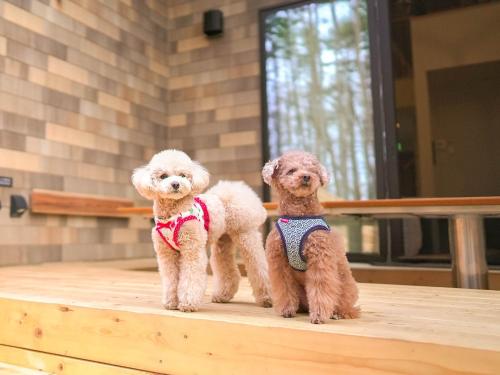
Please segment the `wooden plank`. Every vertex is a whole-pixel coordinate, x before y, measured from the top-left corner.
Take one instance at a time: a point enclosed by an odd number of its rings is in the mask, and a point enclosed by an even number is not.
[[[352,262],[350,264],[354,277],[358,282],[367,283],[408,285],[442,287],[453,287],[451,269],[443,267],[431,267],[407,265],[408,266],[390,266],[374,265],[363,263]],[[113,260],[84,262],[58,263],[46,263],[46,265],[53,266],[60,265],[66,267],[84,266],[94,268],[101,267],[125,270],[142,271],[157,271],[157,262],[155,258],[134,258],[136,259]],[[500,270],[493,270],[489,269],[489,290],[500,290]],[[238,262],[241,275],[246,276],[246,270],[243,263]]]
[[[378,207],[415,207],[438,206],[473,206],[496,205],[500,205],[500,196],[488,196],[486,197],[459,197],[437,198],[413,198],[391,199],[359,200],[348,200],[330,201],[322,202],[323,207],[328,208],[355,208]],[[278,204],[275,202],[267,202],[263,204],[266,209],[273,210],[278,208]]]
[[[152,257],[146,258],[121,259],[115,260],[104,260],[84,262],[71,262],[70,264],[66,263],[66,265],[71,266],[84,266],[93,268],[98,267],[103,267],[108,268],[125,270],[144,271],[154,271],[158,269],[157,262],[156,258]]]
[[[0,332],[0,343],[7,345],[147,371],[175,374],[200,373],[225,373],[252,374],[257,372],[279,374],[312,373],[316,374],[347,373],[495,373],[500,366],[500,293],[492,291],[360,284],[360,301],[363,311],[362,319],[335,321],[320,326],[309,324],[306,314],[293,319],[284,319],[276,316],[271,310],[261,308],[252,303],[251,291],[246,280],[242,280],[241,289],[232,304],[211,304],[208,294],[200,312],[189,314],[163,310],[159,304],[160,284],[157,273],[74,267],[67,266],[23,267],[3,269],[0,275],[0,310],[3,315]]]
[[[489,197],[461,197],[439,198],[416,198],[394,199],[361,200],[355,201],[330,201],[322,202],[323,207],[326,209],[326,213],[337,214],[364,214],[382,214],[384,213],[416,215],[423,213],[445,214],[451,211],[462,211],[466,213],[475,211],[500,214],[500,196],[491,196]],[[152,216],[152,207],[124,207],[117,210],[123,214]],[[262,205],[272,215],[276,215],[278,206],[277,202],[266,202]],[[420,212],[414,208],[421,208]]]
[[[489,197],[425,198],[387,199],[347,201],[332,201],[322,202],[326,215],[374,215],[384,217],[392,217],[396,218],[416,216],[429,217],[449,216],[459,214],[478,214],[490,216],[496,216],[500,215],[500,196],[493,196]],[[270,216],[278,216],[278,206],[276,202],[263,203]]]
[[[150,315],[146,317],[136,313],[69,306],[70,311],[67,318],[62,316],[61,306],[20,301],[15,302],[15,307],[3,300],[0,306],[6,311],[9,321],[29,311],[25,324],[17,324],[23,328],[5,330],[0,335],[2,341],[17,341],[33,347],[97,361],[130,367],[141,367],[145,370],[176,374],[196,373],[213,374],[227,373],[250,374],[261,372],[296,374],[310,373],[319,374],[329,374],[339,371],[345,373],[400,373],[457,372],[494,374],[500,364],[499,351],[492,351],[379,338],[358,337],[350,335],[333,335],[319,331],[291,330],[276,326],[246,325],[242,320],[238,325],[222,321],[168,316]]]
[[[356,280],[363,283],[395,284],[404,285],[412,285],[438,287],[453,287],[453,279],[451,269],[447,268],[404,266],[378,266],[358,264],[355,263],[351,265],[353,274]],[[492,290],[500,291],[500,270],[488,270],[489,285],[489,289]]]
[[[393,199],[360,200],[356,201],[334,201],[324,202],[323,205],[326,208],[335,208],[380,207],[417,207],[440,206],[475,206],[496,205],[500,205],[500,196],[490,196],[488,197],[460,197],[438,198],[415,198]]]
[[[148,216],[148,217],[153,215],[153,212],[152,207],[121,207],[117,208],[117,212],[128,215],[139,215]]]
[[[78,359],[64,356],[46,353],[15,347],[0,345],[0,361],[13,367],[18,366],[26,370],[26,374],[44,374],[48,373],[52,374],[75,375],[147,375],[153,373],[147,372],[88,361]],[[0,370],[3,366],[0,362]]]
[[[0,375],[41,375],[48,374],[47,372],[43,372],[32,370],[32,369],[15,366],[5,363],[0,363]]]
[[[67,215],[90,216],[119,217],[125,216],[116,210],[122,207],[132,207],[134,203],[130,200],[120,198],[68,193],[64,192],[38,189],[34,189],[31,194],[31,202],[30,207],[32,213]]]

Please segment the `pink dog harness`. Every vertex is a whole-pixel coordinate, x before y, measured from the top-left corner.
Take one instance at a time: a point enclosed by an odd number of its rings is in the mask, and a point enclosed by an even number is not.
[[[196,220],[204,224],[205,231],[208,231],[210,218],[206,205],[199,197],[195,197],[193,206],[187,211],[175,215],[171,217],[166,221],[162,221],[163,217],[155,217],[155,228],[159,235],[167,245],[169,245],[173,250],[180,251],[180,247],[178,240],[179,231],[184,223],[191,220]]]

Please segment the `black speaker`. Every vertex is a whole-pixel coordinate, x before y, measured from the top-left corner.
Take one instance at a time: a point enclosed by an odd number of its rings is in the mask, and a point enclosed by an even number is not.
[[[28,205],[25,198],[23,196],[19,195],[11,195],[10,200],[10,217],[21,217],[28,208]]]
[[[220,10],[206,10],[203,15],[203,30],[205,34],[210,37],[221,35],[223,32],[223,12]]]

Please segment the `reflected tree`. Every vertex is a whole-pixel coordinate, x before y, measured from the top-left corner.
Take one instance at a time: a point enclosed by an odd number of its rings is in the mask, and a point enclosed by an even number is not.
[[[366,1],[358,0],[338,0],[323,2],[311,3],[291,8],[277,10],[265,19],[265,35],[269,147],[271,156],[275,157],[287,150],[302,149],[315,153],[329,170],[332,177],[328,190],[333,197],[344,199],[363,199],[375,197],[374,137],[373,132],[367,15]]]

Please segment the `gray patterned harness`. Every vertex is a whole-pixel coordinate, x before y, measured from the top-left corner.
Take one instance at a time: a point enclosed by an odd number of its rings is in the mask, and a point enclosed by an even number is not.
[[[278,231],[281,237],[286,255],[289,263],[292,268],[298,271],[307,271],[307,261],[303,253],[303,245],[310,233],[317,230],[322,230],[331,231],[329,226],[322,216],[303,216],[305,217],[282,216],[277,220],[276,225]]]

